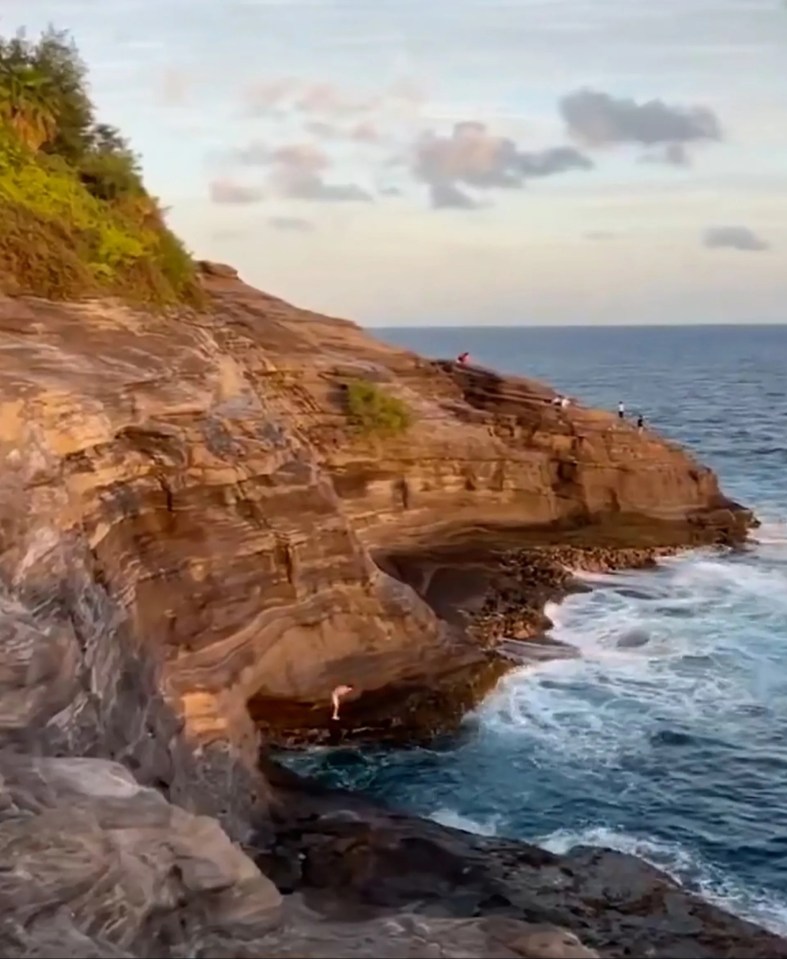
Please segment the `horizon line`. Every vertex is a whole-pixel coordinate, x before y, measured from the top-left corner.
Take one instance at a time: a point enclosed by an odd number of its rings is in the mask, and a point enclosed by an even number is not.
[[[647,323],[550,323],[491,324],[471,323],[432,324],[372,324],[356,321],[362,329],[411,329],[415,330],[458,329],[508,330],[515,329],[647,329],[724,328],[751,329],[787,327],[787,319],[775,321],[747,322],[713,322]]]

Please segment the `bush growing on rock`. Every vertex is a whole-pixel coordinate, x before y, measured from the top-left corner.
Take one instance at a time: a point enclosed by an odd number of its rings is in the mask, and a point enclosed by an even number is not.
[[[374,384],[364,380],[356,380],[347,386],[347,403],[350,420],[357,430],[367,434],[390,435],[405,431],[411,425],[411,413],[404,402],[381,389]]]
[[[95,120],[94,109],[87,92],[86,70],[73,43],[64,34],[50,29],[34,42],[21,33],[10,39],[0,38],[0,292],[25,293],[56,299],[68,299],[103,293],[118,295],[135,302],[164,305],[200,301],[201,293],[192,259],[166,226],[160,205],[144,188],[138,160],[117,129]]]

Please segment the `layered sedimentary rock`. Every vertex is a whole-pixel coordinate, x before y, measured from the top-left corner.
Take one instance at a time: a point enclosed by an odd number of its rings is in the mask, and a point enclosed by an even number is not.
[[[425,956],[548,957],[567,959],[596,956],[569,931],[505,918],[448,919],[417,915],[405,907],[383,915],[334,919],[304,902],[300,894],[283,899],[276,887],[211,818],[194,816],[167,802],[157,790],[142,788],[122,765],[98,759],[60,758],[33,759],[5,754],[0,756],[0,914],[0,954],[7,957],[171,957],[303,957],[421,957]]]
[[[46,634],[47,663],[37,683],[36,704],[22,691],[23,711],[6,719],[7,728],[37,725],[73,741],[79,718],[113,700],[106,687],[118,682],[118,662],[94,661],[78,716],[54,721],[71,708],[77,662],[103,629],[122,633],[129,648],[150,650],[163,664],[163,696],[188,733],[205,745],[230,742],[250,759],[258,745],[247,703],[261,725],[324,729],[332,687],[346,681],[360,690],[360,701],[347,705],[359,727],[394,711],[401,722],[428,725],[453,702],[460,710],[497,674],[486,653],[432,608],[441,598],[427,588],[437,570],[470,565],[484,543],[585,531],[595,541],[630,545],[737,536],[748,517],[722,497],[714,474],[662,439],[582,406],[556,412],[548,388],[533,382],[429,361],[374,341],[353,324],[301,311],[244,285],[228,270],[205,267],[214,309],[159,317],[106,301],[64,306],[23,298],[0,302],[0,568],[11,607],[4,629]],[[347,419],[343,386],[357,377],[373,382],[408,405],[414,424],[396,437],[359,436]],[[15,675],[31,670],[32,652],[20,649]]]
[[[5,955],[230,956],[583,956],[673,952],[693,936],[695,956],[781,956],[782,942],[699,902],[632,859],[625,865],[638,899],[612,882],[620,862],[579,855],[561,860],[523,844],[495,845],[298,786],[257,760],[261,739],[320,736],[328,726],[330,690],[340,681],[355,684],[359,697],[344,705],[353,729],[374,737],[431,730],[456,717],[507,667],[493,634],[474,631],[466,613],[487,614],[492,579],[512,584],[502,628],[534,543],[637,550],[740,540],[752,517],[723,496],[712,473],[663,440],[580,406],[557,412],[544,385],[429,361],[372,340],[351,323],[306,313],[242,285],[231,269],[205,267],[211,309],[157,316],[105,301],[60,305],[28,298],[0,300],[0,842],[7,867],[0,878],[0,950]],[[370,380],[408,405],[414,421],[400,436],[359,434],[347,417],[345,386],[354,379]],[[241,840],[279,892],[232,840]],[[555,892],[558,875],[575,877]]]

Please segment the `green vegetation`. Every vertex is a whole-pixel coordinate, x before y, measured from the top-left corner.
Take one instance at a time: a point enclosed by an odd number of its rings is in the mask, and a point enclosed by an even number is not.
[[[0,38],[0,291],[26,293],[54,299],[71,299],[104,293],[121,296],[133,302],[163,305],[200,302],[201,296],[193,262],[179,240],[167,229],[159,202],[145,191],[137,158],[116,129],[98,121],[87,91],[86,69],[74,45],[64,33],[49,29],[36,41],[30,41],[21,33],[10,39]]]
[[[347,403],[350,420],[359,431],[369,434],[390,435],[403,432],[410,426],[412,419],[410,411],[404,402],[382,390],[373,383],[361,379],[347,385]]]

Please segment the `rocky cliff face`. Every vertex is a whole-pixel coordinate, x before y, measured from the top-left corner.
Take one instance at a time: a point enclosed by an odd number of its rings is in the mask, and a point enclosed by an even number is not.
[[[721,495],[714,474],[668,443],[580,405],[561,413],[550,407],[551,390],[539,384],[429,361],[373,341],[353,324],[301,311],[247,287],[228,269],[204,266],[211,310],[158,317],[104,300],[63,306],[28,298],[0,299],[0,730],[5,747],[1,832],[22,858],[40,825],[53,837],[71,817],[86,838],[74,861],[87,862],[94,844],[109,856],[145,860],[134,890],[168,881],[128,925],[109,917],[94,936],[79,908],[65,914],[74,955],[79,942],[112,943],[117,955],[235,955],[205,933],[163,932],[160,917],[195,901],[247,902],[233,884],[258,892],[259,882],[232,852],[235,878],[187,876],[177,848],[154,866],[134,829],[159,848],[167,831],[189,831],[186,814],[216,816],[232,837],[271,847],[279,793],[256,765],[261,738],[319,738],[328,726],[330,690],[340,681],[355,684],[359,697],[347,707],[354,728],[379,737],[397,720],[400,735],[437,727],[444,716],[455,717],[506,668],[491,642],[479,643],[461,613],[481,604],[502,545],[566,541],[618,548],[733,541],[742,537],[751,516]],[[410,407],[414,424],[398,437],[361,436],[347,419],[345,385],[358,377],[376,383]],[[27,910],[11,880],[0,888],[7,911],[22,916],[8,955],[50,955],[61,926],[48,924],[44,939],[30,931],[52,902],[72,902],[75,893],[42,891]],[[590,955],[586,952],[489,951],[488,928],[470,924],[466,943],[443,955]],[[111,893],[115,904],[138,895],[124,879]],[[86,867],[78,888],[100,882]],[[268,952],[272,955],[329,955],[319,951]]]
[[[2,479],[0,569],[29,629],[56,630],[48,640],[60,672],[77,654],[58,616],[82,617],[81,631],[122,630],[134,648],[153,650],[163,663],[165,697],[192,735],[203,743],[230,741],[250,758],[257,743],[246,705],[251,701],[259,721],[288,715],[300,727],[325,726],[330,691],[340,681],[362,689],[361,710],[381,691],[389,692],[481,666],[485,654],[436,617],[428,587],[441,555],[469,555],[485,539],[554,535],[556,529],[586,530],[595,540],[632,545],[736,534],[746,517],[721,495],[714,474],[651,433],[640,435],[608,414],[576,407],[566,413],[552,411],[547,387],[471,369],[458,371],[375,342],[351,323],[306,313],[247,287],[227,272],[206,278],[216,308],[212,313],[156,317],[104,302],[67,306],[17,299],[0,304],[2,394],[0,424]],[[373,381],[408,404],[415,418],[410,430],[384,440],[356,435],[348,421],[342,386],[357,376]],[[44,726],[74,699],[62,671],[56,696],[42,688],[35,718]],[[116,700],[102,691],[120,675],[116,662],[93,665],[93,704]],[[430,603],[390,572],[401,571]],[[30,727],[30,699],[17,724]],[[391,555],[408,556],[405,566],[386,562]]]

